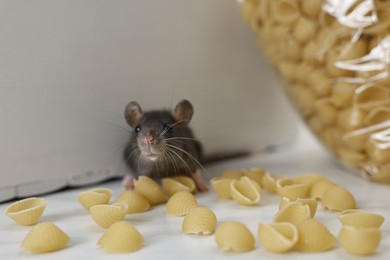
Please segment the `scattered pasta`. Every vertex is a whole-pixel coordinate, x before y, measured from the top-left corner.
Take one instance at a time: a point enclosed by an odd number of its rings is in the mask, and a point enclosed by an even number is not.
[[[351,209],[353,210],[346,210],[338,214],[338,218],[342,224],[342,225],[346,225],[351,226],[358,228],[362,227],[365,228],[380,228],[383,223],[385,219],[384,217],[378,214],[368,212],[361,210]]]
[[[98,188],[79,193],[80,194],[76,197],[81,205],[88,211],[92,206],[104,204],[108,204],[110,199],[111,199],[112,194],[112,190],[104,188]]]
[[[298,232],[296,226],[290,223],[286,222],[282,222],[278,223],[272,223],[268,224],[262,223],[259,224],[258,233],[259,240],[261,245],[268,251],[274,253],[283,253],[288,251],[292,249],[298,240]]]
[[[187,191],[192,193],[195,192],[196,188],[195,189],[195,184],[192,178],[181,176],[179,177],[169,178],[163,178],[162,181],[162,187],[165,192],[168,196],[171,196],[175,193],[179,191]]]
[[[296,225],[303,221],[311,218],[311,214],[310,207],[301,203],[297,202],[293,202],[288,204],[280,210],[277,213],[274,218],[274,222],[286,222],[291,223]]]
[[[158,183],[157,183],[152,179],[146,176],[139,176],[137,180],[134,180],[134,189],[148,200],[151,205],[156,205],[165,202],[166,198],[166,194],[165,193]]]
[[[127,211],[128,207],[126,203],[120,202],[122,203],[115,203],[111,205],[97,205],[90,208],[90,213],[92,217],[97,224],[103,228],[107,228],[112,224],[118,221],[120,221],[124,219],[127,213]]]
[[[144,238],[135,227],[131,224],[125,221],[116,222],[109,227],[99,240],[98,243],[106,252],[113,253],[124,253],[133,252],[139,250],[143,246],[144,242]]]
[[[319,252],[328,250],[335,246],[336,242],[335,238],[329,231],[325,226],[316,220],[312,219],[307,219],[297,224],[298,236],[298,240],[296,245],[296,249],[306,252]]]
[[[192,209],[198,207],[198,203],[195,197],[192,193],[185,191],[180,191],[171,196],[167,203],[166,204],[166,210],[170,215],[179,216],[187,215],[190,211]]]
[[[116,203],[118,203],[122,202],[127,204],[127,214],[135,213],[139,213],[147,211],[151,206],[149,202],[145,197],[134,190],[129,190],[122,192],[118,198],[117,197]]]
[[[223,251],[230,252],[228,251],[235,252],[245,252],[253,250],[255,245],[255,240],[253,235],[249,229],[243,224],[239,222],[235,221],[229,221],[221,224],[217,229],[215,233],[215,240],[219,248]]]
[[[231,193],[230,190],[230,186],[234,179],[228,178],[219,177],[215,177],[210,180],[210,182],[211,186],[218,196],[224,199],[232,199]]]
[[[22,247],[26,250],[33,253],[42,253],[51,252],[59,250],[63,248],[67,245],[70,240],[70,237],[54,224],[49,222],[43,222],[38,224],[31,228],[31,229],[27,234],[25,238],[22,243]]]
[[[202,235],[208,235],[214,232],[215,227],[217,223],[217,219],[214,212],[207,208],[197,207],[190,210],[189,212],[184,218],[182,226],[182,232],[187,234]]]
[[[294,180],[289,178],[281,178],[276,181],[276,190],[278,194],[291,200],[295,200],[299,198],[304,198],[307,196],[309,185],[306,183],[298,183]]]
[[[355,255],[369,255],[373,253],[377,248],[380,243],[382,237],[381,232],[378,228],[371,228],[361,227],[359,228],[351,226],[342,226],[342,227],[339,233],[338,239],[341,246],[349,253]]]
[[[332,210],[339,211],[343,211],[349,209],[355,209],[356,207],[356,203],[355,199],[351,193],[347,190],[346,189],[336,185],[331,188],[324,193],[322,200],[322,205],[326,208]]]
[[[240,180],[233,180],[230,185],[230,193],[233,199],[237,201],[239,203],[243,205],[251,205],[258,204],[260,200],[261,194],[261,188],[258,183],[248,177],[245,176],[240,178]]]
[[[45,209],[47,204],[46,200],[42,198],[31,197],[26,199],[20,200],[12,204],[5,209],[5,214],[17,223],[25,226],[29,226],[35,224],[39,220]]]

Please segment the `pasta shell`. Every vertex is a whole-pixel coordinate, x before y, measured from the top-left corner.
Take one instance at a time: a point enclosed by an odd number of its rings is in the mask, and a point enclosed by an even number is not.
[[[261,186],[265,188],[268,192],[272,193],[276,193],[276,181],[274,177],[269,173],[268,172],[263,175],[261,183],[262,184]]]
[[[190,210],[190,211],[184,218],[182,226],[182,232],[187,234],[204,235],[208,235],[214,232],[215,227],[217,223],[217,218],[213,211],[207,208],[198,207]]]
[[[46,208],[47,202],[45,199],[32,197],[32,198],[23,199],[16,202],[7,207],[5,211],[5,214],[12,219],[17,223],[22,225],[27,226],[35,224],[40,218]]]
[[[367,211],[357,210],[346,210],[338,214],[338,218],[343,225],[353,226],[354,227],[358,228],[362,227],[367,228],[380,228],[383,223],[385,219],[384,217],[378,214],[366,212]]]
[[[97,224],[103,228],[107,228],[112,224],[116,222],[124,219],[127,213],[127,211],[128,207],[126,203],[122,202],[121,203],[117,203],[110,205],[97,205],[90,208],[90,212],[92,217]]]
[[[280,210],[290,204],[295,202],[299,203],[303,205],[308,205],[310,210],[310,214],[311,218],[314,218],[317,208],[317,201],[313,199],[305,198],[304,199],[298,198],[297,200],[293,201],[291,201],[287,198],[283,197],[279,205],[279,210]]]
[[[328,209],[338,211],[343,211],[349,209],[355,209],[356,207],[356,202],[352,194],[347,190],[339,186],[335,186],[331,188],[323,195],[322,204],[326,209]]]
[[[231,182],[235,179],[216,177],[215,177],[210,180],[210,182],[211,186],[218,196],[224,199],[232,199],[230,191],[230,186]]]
[[[296,249],[306,252],[319,252],[328,250],[335,246],[336,242],[335,238],[329,231],[325,226],[316,220],[312,219],[308,219],[299,223],[297,226],[298,234],[298,240],[296,245]]]
[[[170,214],[176,216],[180,216],[187,215],[191,209],[198,207],[198,203],[194,195],[189,192],[183,191],[181,191],[176,193],[172,196],[170,198],[166,204],[166,211]]]
[[[276,189],[277,193],[283,197],[287,197],[291,200],[295,200],[299,198],[303,198],[307,196],[308,190],[309,185],[305,183],[296,183],[293,179],[287,178],[281,178],[276,181]]]
[[[242,205],[253,205],[259,203],[261,195],[261,189],[259,185],[248,177],[244,176],[239,180],[233,180],[231,183],[230,187],[230,191],[232,198]]]
[[[309,185],[310,186],[316,182],[322,180],[328,180],[326,179],[328,178],[321,174],[303,174],[298,176],[294,179],[296,183],[305,183]]]
[[[118,203],[122,202],[127,204],[127,214],[136,213],[140,213],[149,210],[150,206],[151,206],[149,202],[145,197],[134,190],[129,190],[125,191],[117,198],[116,203]]]
[[[120,221],[111,225],[102,236],[97,243],[107,252],[114,253],[125,253],[132,252],[136,251],[142,247],[144,243],[144,238],[135,227],[131,224],[125,221]]]
[[[279,211],[277,213],[274,218],[274,222],[286,222],[294,224],[297,224],[305,220],[310,219],[311,215],[310,211],[310,207],[297,202],[292,202],[283,208]]]
[[[243,173],[239,171],[226,171],[219,175],[220,178],[226,178],[239,180],[243,175]]]
[[[335,183],[328,180],[320,180],[316,182],[315,182],[311,185],[310,194],[310,198],[318,200],[322,200],[324,193],[331,188],[336,185]]]
[[[338,239],[340,244],[348,253],[356,255],[369,255],[373,253],[376,249],[381,241],[381,231],[377,228],[358,228],[350,226],[343,226],[339,233]]]
[[[217,229],[215,233],[215,239],[218,246],[222,251],[243,252],[250,251],[254,249],[255,240],[253,235],[247,227],[243,224],[239,222],[235,221],[229,221],[221,224]]]
[[[245,177],[246,176],[255,181],[260,185],[261,185],[262,179],[265,173],[266,172],[262,169],[258,168],[249,168],[251,169],[241,171]]]
[[[27,234],[22,243],[22,247],[26,250],[33,253],[40,253],[51,252],[59,250],[63,248],[69,243],[70,237],[59,228],[55,224],[47,222],[43,222],[38,224],[31,228],[31,229]]]
[[[163,178],[162,181],[162,187],[165,192],[168,196],[172,196],[175,193],[179,191],[187,191],[192,193],[195,192],[195,185],[194,180],[188,177],[182,176],[181,177],[169,178]]]
[[[166,194],[165,193],[158,183],[157,183],[152,179],[146,176],[139,176],[137,180],[134,180],[134,189],[148,200],[151,205],[156,205],[164,202],[166,198]]]
[[[77,198],[79,202],[85,209],[89,211],[89,210],[92,206],[104,204],[108,204],[109,201],[112,195],[112,190],[104,188],[97,188],[91,190],[79,193],[78,197]]]
[[[284,222],[279,223],[273,223],[269,224],[261,223],[259,224],[258,235],[260,244],[268,251],[274,253],[283,253],[289,251],[297,243],[298,239],[298,232],[296,226],[290,223]]]

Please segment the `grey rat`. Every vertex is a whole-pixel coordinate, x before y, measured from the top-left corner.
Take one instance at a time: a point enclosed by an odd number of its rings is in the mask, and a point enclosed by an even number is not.
[[[190,176],[194,181],[198,191],[207,191],[208,189],[200,175],[200,162],[202,158],[202,145],[195,137],[189,125],[193,115],[194,111],[192,104],[187,100],[182,100],[176,106],[173,111],[165,110],[154,110],[144,112],[136,101],[129,102],[125,109],[124,115],[127,122],[132,129],[130,140],[124,151],[124,158],[131,171],[130,175],[124,177],[123,182],[124,189],[133,189],[133,179],[141,175],[145,175],[154,178],[159,178],[179,176]]]

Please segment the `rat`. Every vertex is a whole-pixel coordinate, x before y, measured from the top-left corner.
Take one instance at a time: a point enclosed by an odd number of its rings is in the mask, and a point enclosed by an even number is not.
[[[153,178],[159,178],[183,176],[187,176],[193,179],[198,191],[203,192],[209,189],[203,180],[200,172],[203,148],[201,143],[194,135],[189,125],[194,113],[193,105],[186,99],[180,101],[172,111],[166,110],[153,110],[144,112],[136,101],[129,102],[125,108],[124,115],[127,122],[132,129],[129,141],[123,153],[127,166],[131,169],[131,174],[124,177],[122,183],[125,189],[134,189],[133,180],[139,176],[144,175]]]

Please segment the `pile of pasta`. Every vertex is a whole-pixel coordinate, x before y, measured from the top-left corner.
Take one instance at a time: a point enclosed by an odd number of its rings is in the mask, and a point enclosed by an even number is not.
[[[321,203],[324,209],[341,212],[338,217],[342,225],[338,238],[340,244],[347,252],[357,255],[371,255],[379,245],[381,238],[380,227],[385,219],[380,215],[356,209],[356,202],[354,197],[349,191],[320,174],[302,175],[294,178],[284,177],[276,177],[258,167],[236,171],[227,171],[210,180],[211,185],[217,196],[225,200],[234,200],[241,205],[251,207],[261,204],[264,189],[269,193],[278,194],[281,198],[278,211],[275,215],[272,223],[258,223],[258,240],[264,249],[273,253],[283,253],[293,250],[308,252],[321,252],[335,247],[336,239],[322,223],[315,219],[317,203]],[[78,202],[90,214],[93,221],[105,230],[97,243],[107,253],[127,253],[134,252],[142,248],[145,241],[144,237],[133,224],[125,219],[128,214],[146,212],[156,205],[165,204],[166,213],[171,216],[182,217],[181,233],[197,236],[208,236],[214,234],[216,244],[223,251],[232,252],[246,252],[254,249],[256,240],[250,229],[243,223],[238,220],[232,220],[219,223],[216,215],[212,209],[199,205],[193,180],[187,177],[168,178],[162,180],[162,186],[149,177],[141,176],[134,183],[134,190],[125,191],[111,204],[112,190],[105,188],[96,188],[80,192],[77,197]],[[29,198],[12,203],[4,212],[17,223],[26,226],[32,226],[22,243],[23,248],[32,253],[45,253],[64,249],[68,244],[71,238],[54,223],[44,222],[37,224],[47,205],[47,201],[42,198]]]
[[[322,0],[301,1],[297,0],[240,0],[243,17],[256,35],[258,44],[268,61],[280,75],[281,83],[306,123],[324,145],[345,165],[373,181],[390,183],[390,114],[390,76],[389,72],[390,30],[390,2],[381,0],[354,0],[350,1]]]
[[[378,214],[356,209],[356,201],[354,197],[348,190],[332,181],[322,174],[311,174],[301,175],[294,178],[284,177],[276,177],[259,168],[253,168],[236,171],[228,171],[210,180],[211,185],[216,194],[222,199],[232,199],[242,205],[253,206],[261,203],[261,196],[263,188],[269,193],[279,195],[281,199],[278,212],[274,216],[273,223],[260,223],[258,227],[258,238],[261,245],[268,251],[274,253],[285,253],[291,250],[306,252],[323,252],[335,247],[337,239],[331,233],[321,222],[314,218],[320,202],[325,210],[339,212],[338,217],[343,226],[339,232],[338,239],[341,246],[348,252],[355,255],[368,255],[373,253],[379,245],[381,238],[380,228],[384,221],[384,217]],[[253,250],[255,246],[254,236],[244,224],[236,221],[229,221],[219,226],[216,232],[216,242],[223,251],[233,251],[240,252]]]

